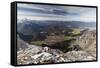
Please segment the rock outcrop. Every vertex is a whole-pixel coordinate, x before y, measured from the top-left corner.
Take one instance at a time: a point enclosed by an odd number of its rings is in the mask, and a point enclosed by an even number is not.
[[[17,50],[20,50],[28,48],[28,43],[27,43],[18,36],[17,37]]]
[[[25,50],[21,50],[17,52],[17,56],[18,54],[17,58],[18,64],[39,64],[52,63],[67,62],[78,61],[82,61],[95,60],[96,58],[92,56],[88,53],[84,51],[71,51],[64,53],[61,51],[57,49],[53,49],[46,47],[36,47],[34,48],[29,48]]]
[[[83,61],[96,60],[96,32],[94,31],[85,31],[84,33],[79,36],[75,37],[75,40],[71,41],[70,46],[66,49],[69,49],[65,52],[61,51],[63,50],[58,49],[54,49],[50,47],[44,46],[45,47],[35,45],[31,45],[26,43],[24,44],[20,44],[20,46],[20,47],[17,48],[22,48],[18,50],[17,53],[17,63],[18,65],[23,64],[38,64],[53,63],[66,62],[79,61]],[[23,46],[21,46],[21,45],[25,45]],[[22,47],[26,46],[25,47],[25,48]],[[21,42],[23,42],[22,40]]]
[[[86,51],[92,55],[96,57],[96,34],[95,30],[90,30],[92,31],[88,30],[86,31],[79,36],[75,37],[75,40],[70,43],[70,48],[72,48],[76,47],[74,46],[76,45],[82,50]],[[74,49],[72,49],[72,50],[73,50]]]

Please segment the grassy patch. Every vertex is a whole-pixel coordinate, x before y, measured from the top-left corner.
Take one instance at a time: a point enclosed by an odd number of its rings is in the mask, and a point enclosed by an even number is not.
[[[72,34],[75,35],[80,34],[80,29],[73,29]]]
[[[64,40],[69,40],[73,38],[72,36],[66,36],[65,35]]]
[[[31,44],[37,45],[41,45],[45,42],[43,41],[32,41]]]

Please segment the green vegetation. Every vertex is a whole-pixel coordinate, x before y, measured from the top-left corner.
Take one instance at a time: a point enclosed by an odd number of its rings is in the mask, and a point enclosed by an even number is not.
[[[72,36],[66,36],[65,35],[64,40],[69,40],[73,38]]]
[[[80,34],[80,29],[73,29],[73,31],[71,33],[74,35]]]
[[[37,45],[41,45],[45,42],[43,41],[32,41],[31,44]]]
[[[37,35],[36,40],[32,40],[31,43],[31,44],[35,45],[42,46],[42,44],[47,44],[48,46],[52,46],[52,44],[54,44],[56,45],[54,46],[59,45],[55,43],[60,43],[59,46],[63,46],[62,45],[64,46],[64,50],[66,50],[68,47],[70,42],[68,41],[71,41],[73,38],[81,33],[80,29],[68,29],[67,31],[63,32],[55,33],[56,31],[55,32],[51,32],[51,34],[50,35],[41,33]],[[62,47],[62,49],[63,49],[63,48]]]

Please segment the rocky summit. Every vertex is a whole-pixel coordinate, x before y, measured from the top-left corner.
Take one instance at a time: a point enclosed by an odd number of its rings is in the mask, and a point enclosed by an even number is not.
[[[36,47],[34,48],[30,48],[23,50],[18,51],[17,54],[18,54],[17,58],[19,58],[17,60],[19,65],[22,64],[38,64],[53,63],[66,62],[79,61],[83,61],[87,60],[85,61],[91,60],[95,60],[96,58],[87,52],[85,51],[71,51],[64,53],[61,51],[57,49],[52,49],[48,47]],[[32,46],[34,46],[33,44]]]
[[[89,31],[85,31],[79,35],[74,37],[74,38],[75,39],[70,42],[68,47],[64,49],[67,51],[60,50],[59,48],[53,48],[48,46],[40,46],[34,45],[27,43],[26,42],[21,40],[22,39],[17,39],[20,41],[18,45],[19,45],[17,53],[17,63],[18,65],[23,64],[40,64],[53,63],[66,62],[81,61],[85,61],[96,60],[96,32],[92,30],[93,31],[87,30]],[[24,49],[23,47],[25,43],[26,44],[28,45],[25,45]],[[57,44],[58,46],[59,47],[59,44]],[[23,43],[23,46],[20,45],[22,45]],[[55,42],[54,40],[53,42]],[[51,44],[51,41],[50,42]]]

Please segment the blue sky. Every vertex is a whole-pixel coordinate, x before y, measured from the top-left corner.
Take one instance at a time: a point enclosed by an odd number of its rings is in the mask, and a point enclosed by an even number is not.
[[[17,6],[17,11],[18,19],[24,19],[39,20],[51,20],[66,21],[77,21],[92,22],[96,22],[96,8],[82,7],[67,6],[62,6],[48,5],[43,5],[29,4],[23,4],[19,3]]]

